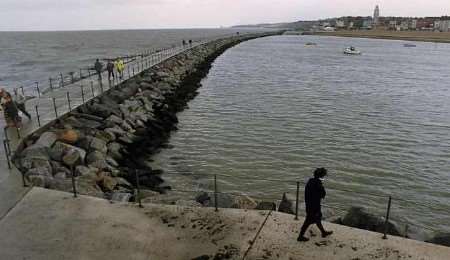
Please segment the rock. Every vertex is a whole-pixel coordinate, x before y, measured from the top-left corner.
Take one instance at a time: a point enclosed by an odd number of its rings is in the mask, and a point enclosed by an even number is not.
[[[289,214],[295,214],[295,210],[292,201],[287,198],[286,193],[284,193],[281,201],[278,208],[278,211],[281,212]]]
[[[90,144],[90,151],[91,151],[95,150],[100,152],[104,154],[108,153],[107,152],[107,144],[104,140],[97,138],[93,137]]]
[[[159,196],[160,194],[160,193],[150,190],[145,189],[141,189],[140,192],[141,199],[153,197]]]
[[[111,157],[110,156],[106,156],[106,159],[105,159],[108,164],[109,165],[113,167],[119,167],[119,163]]]
[[[96,175],[96,174],[99,170],[96,168],[91,167],[87,167],[83,165],[78,165],[80,166],[76,166],[75,171],[76,176],[82,176],[91,174],[92,175]]]
[[[211,199],[209,195],[207,194],[209,193],[204,192],[196,196],[195,201],[203,205],[207,205]]]
[[[59,132],[58,135],[58,140],[64,143],[73,144],[75,144],[78,140],[80,135],[78,131],[70,129],[66,129],[64,130]]]
[[[33,168],[29,170],[25,173],[25,176],[28,178],[32,176],[45,176],[52,177],[52,173],[48,168],[42,167],[40,168]]]
[[[53,172],[53,168],[50,162],[51,161],[46,160],[34,159],[32,161],[32,168],[45,169],[46,169],[46,173],[47,171],[50,175],[48,176],[51,176]]]
[[[76,153],[78,153],[80,162],[84,162],[86,155],[86,151],[78,147],[64,143],[58,140],[50,150],[50,155],[53,160],[58,161],[63,161],[63,157],[66,155],[70,154],[71,156],[75,156]]]
[[[107,145],[108,150],[107,153],[110,156],[114,159],[119,161],[123,159],[123,157],[121,151],[122,147],[119,143],[113,142]]]
[[[63,157],[62,160],[66,166],[72,167],[83,162],[82,157],[79,151],[75,149],[71,149],[67,151]]]
[[[128,181],[123,178],[119,177],[115,177],[116,182],[117,180],[117,185],[120,186],[130,189],[133,189],[134,188]]]
[[[115,115],[112,115],[105,120],[113,123],[116,125],[118,125],[122,124],[123,120],[123,119]]]
[[[272,202],[262,201],[258,203],[256,207],[256,210],[276,210],[276,206],[275,202]]]
[[[103,131],[98,131],[95,136],[95,137],[104,141],[107,143],[114,141],[116,138],[115,134],[111,132]]]
[[[48,160],[50,159],[49,148],[45,147],[37,147],[33,145],[33,146],[28,147],[21,152],[20,157],[26,160],[40,159],[44,160]]]
[[[81,194],[97,197],[103,198],[104,196],[103,192],[101,190],[97,185],[96,176],[93,176],[90,174],[82,176],[78,177],[77,177],[76,181],[77,191]]]
[[[348,226],[361,229],[377,232],[383,233],[385,228],[385,222],[383,218],[375,216],[367,212],[364,208],[360,207],[352,207],[350,209],[342,220],[342,224]],[[400,235],[400,233],[394,224],[388,221],[388,234],[398,236]]]
[[[108,176],[104,176],[102,180],[100,181],[100,185],[103,189],[105,191],[113,191],[117,184],[118,184],[115,178]]]
[[[175,205],[187,207],[202,207],[203,205],[196,201],[192,200],[177,200],[175,203]]]
[[[35,143],[34,146],[35,147],[44,147],[49,148],[57,141],[58,137],[56,133],[52,132],[44,132]]]
[[[109,106],[103,104],[95,103],[91,105],[90,105],[89,109],[93,115],[104,118],[107,118],[112,114],[118,113],[116,112]]]
[[[101,161],[106,159],[106,155],[105,154],[98,151],[94,151],[90,153],[86,156],[86,163],[89,164],[90,164],[97,161]]]
[[[437,244],[445,246],[450,247],[450,233],[442,233],[435,235],[432,239],[425,241],[427,242],[435,244]]]
[[[256,201],[254,201],[251,197],[244,195],[242,196],[238,196],[234,198],[234,202],[232,206],[232,208],[245,209],[255,209],[257,205]]]
[[[67,177],[66,173],[64,172],[57,172],[54,176],[55,179],[66,179]]]
[[[132,195],[129,193],[117,192],[113,192],[113,193],[111,197],[111,201],[122,202],[129,202]]]

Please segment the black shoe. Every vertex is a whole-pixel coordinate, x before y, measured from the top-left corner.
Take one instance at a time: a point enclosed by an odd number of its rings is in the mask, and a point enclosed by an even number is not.
[[[328,237],[329,236],[333,234],[333,231],[324,231],[326,232],[322,233],[322,238]]]
[[[297,239],[297,241],[301,242],[305,242],[309,241],[309,239],[303,236],[299,236]]]

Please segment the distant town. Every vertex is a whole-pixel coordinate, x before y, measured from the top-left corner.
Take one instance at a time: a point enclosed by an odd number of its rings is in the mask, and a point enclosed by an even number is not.
[[[383,17],[380,13],[380,8],[377,4],[375,8],[372,16],[348,16],[336,18],[330,18],[313,21],[301,21],[290,23],[268,24],[262,24],[251,26],[275,28],[280,28],[310,31],[328,31],[351,30],[375,30],[398,31],[423,31],[446,32],[450,32],[450,16],[432,17]],[[240,27],[249,27],[247,26],[237,26]]]

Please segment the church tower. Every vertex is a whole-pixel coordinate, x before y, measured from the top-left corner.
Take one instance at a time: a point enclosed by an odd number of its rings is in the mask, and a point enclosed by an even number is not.
[[[373,16],[373,27],[375,27],[379,24],[379,20],[380,14],[379,7],[380,6],[376,5]]]

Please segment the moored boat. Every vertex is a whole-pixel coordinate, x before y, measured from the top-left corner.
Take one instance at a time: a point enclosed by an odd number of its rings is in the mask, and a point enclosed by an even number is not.
[[[357,50],[355,50],[357,49],[353,47],[349,47],[344,49],[344,54],[351,55],[360,55],[362,54],[361,51]]]

